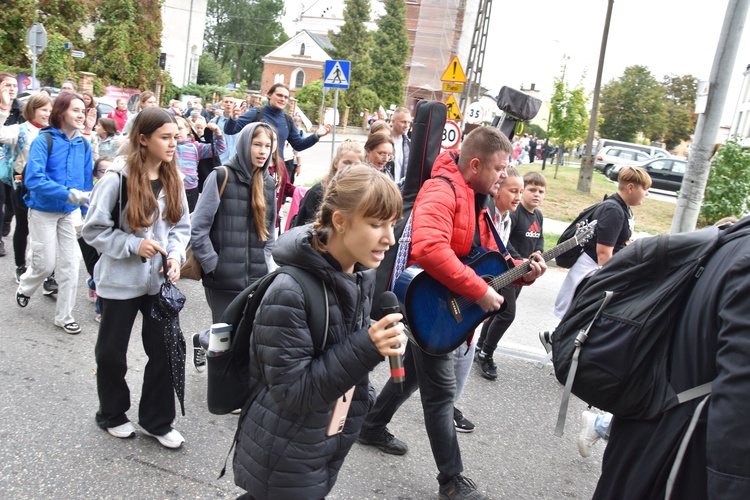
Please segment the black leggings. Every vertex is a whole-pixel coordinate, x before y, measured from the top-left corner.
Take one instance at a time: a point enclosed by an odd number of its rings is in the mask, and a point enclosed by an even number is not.
[[[11,198],[16,218],[16,224],[13,236],[13,244],[15,263],[17,267],[26,266],[25,257],[29,232],[28,221],[28,209],[23,200],[19,189],[14,189]]]
[[[500,340],[514,321],[516,313],[516,304],[517,298],[521,291],[522,286],[518,285],[510,285],[500,290],[500,294],[502,295],[507,306],[503,312],[492,317],[483,325],[477,347],[482,349],[485,354],[492,356]]]

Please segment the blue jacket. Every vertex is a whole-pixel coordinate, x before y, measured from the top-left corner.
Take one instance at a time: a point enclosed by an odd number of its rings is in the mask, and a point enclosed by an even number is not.
[[[292,128],[290,132],[284,112],[267,104],[263,108],[262,121],[271,125],[276,129],[278,136],[279,148],[283,148],[287,140],[295,151],[302,151],[311,147],[317,143],[319,139],[318,135],[313,133],[304,138],[300,137],[299,131],[293,121],[290,120]],[[251,109],[239,117],[236,121],[231,119],[227,120],[224,126],[224,133],[230,136],[237,133],[250,123],[256,122],[259,109],[257,107]]]
[[[47,212],[70,213],[79,207],[66,202],[70,189],[77,189],[86,192],[92,190],[93,184],[92,176],[93,164],[90,146],[79,132],[71,139],[59,129],[49,127],[41,131],[30,147],[29,156],[24,177],[24,183],[29,192],[24,198],[26,205],[32,209]],[[52,148],[48,155],[47,144],[44,134],[47,130],[52,133]],[[80,207],[85,215],[87,207]]]

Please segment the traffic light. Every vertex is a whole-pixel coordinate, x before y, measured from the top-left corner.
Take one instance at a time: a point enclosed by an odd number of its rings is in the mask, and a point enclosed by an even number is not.
[[[163,70],[165,69],[166,63],[166,58],[167,54],[162,52],[159,57],[158,61],[159,67]]]

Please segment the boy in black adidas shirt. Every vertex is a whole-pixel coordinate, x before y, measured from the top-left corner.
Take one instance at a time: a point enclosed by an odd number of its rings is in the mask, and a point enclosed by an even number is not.
[[[523,176],[524,188],[521,197],[521,203],[517,210],[510,212],[511,223],[508,250],[514,259],[528,259],[531,254],[538,251],[542,253],[544,249],[543,224],[543,216],[538,207],[542,204],[546,191],[546,180],[543,175],[537,172],[529,172]],[[516,300],[522,287],[514,284],[500,290],[507,305],[506,309],[501,313],[493,317],[483,326],[477,348],[475,359],[483,377],[494,381],[497,377],[497,369],[493,359],[494,352],[500,340],[514,320],[516,311]]]
[[[521,206],[515,211],[511,213],[511,230],[508,250],[515,259],[528,259],[531,254],[537,251],[544,252],[543,216],[538,207],[542,204],[546,191],[546,180],[543,175],[537,172],[530,172],[524,175],[524,189],[522,193]]]

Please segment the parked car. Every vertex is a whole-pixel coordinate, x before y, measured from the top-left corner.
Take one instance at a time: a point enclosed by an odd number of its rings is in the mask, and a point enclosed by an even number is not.
[[[652,158],[644,152],[632,149],[614,146],[606,146],[600,150],[596,157],[595,168],[606,175],[611,168],[617,165],[629,164],[628,165],[643,163]]]
[[[632,143],[607,139],[599,139],[597,144],[598,150],[600,150],[607,146],[613,146],[641,151],[647,154],[652,158],[671,158],[672,156],[669,152],[662,148],[654,146]]]
[[[652,179],[652,188],[661,189],[671,191],[678,191],[681,187],[687,163],[686,159],[668,158],[656,158],[639,165],[647,171]],[[620,170],[625,164],[612,167],[608,173],[608,177],[612,180],[616,181]]]

